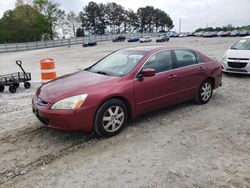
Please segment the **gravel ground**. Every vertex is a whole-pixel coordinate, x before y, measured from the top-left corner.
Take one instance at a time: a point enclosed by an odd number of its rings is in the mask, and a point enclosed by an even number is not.
[[[205,105],[198,105],[191,101],[187,102],[156,112],[148,114],[131,122],[121,134],[108,139],[98,139],[93,136],[82,133],[69,133],[56,131],[42,126],[31,112],[31,98],[40,83],[39,60],[46,57],[53,57],[56,62],[58,75],[74,72],[90,65],[113,50],[130,46],[142,45],[138,43],[128,44],[127,42],[121,43],[104,42],[93,48],[83,48],[79,45],[74,46],[13,53],[0,54],[1,74],[18,71],[18,67],[13,63],[17,59],[21,59],[26,70],[32,73],[33,80],[31,89],[26,90],[21,87],[16,94],[11,94],[7,91],[0,94],[0,187],[114,187],[182,187],[195,187],[246,188],[250,187],[250,76],[244,76],[224,74],[222,87],[215,91],[211,101]],[[235,42],[238,38],[215,38],[211,39],[189,38],[174,39],[164,45],[186,46],[192,47],[220,60],[227,48]],[[155,45],[154,41],[145,45]]]

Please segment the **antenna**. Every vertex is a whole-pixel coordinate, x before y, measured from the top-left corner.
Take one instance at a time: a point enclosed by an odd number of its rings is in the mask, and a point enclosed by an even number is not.
[[[179,33],[181,33],[181,19],[180,17],[179,24]]]

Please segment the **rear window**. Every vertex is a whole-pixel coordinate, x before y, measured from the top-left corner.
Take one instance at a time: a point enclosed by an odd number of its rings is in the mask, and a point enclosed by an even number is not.
[[[198,63],[197,60],[196,54],[191,50],[177,50],[173,51],[175,52],[177,63],[177,67],[183,67],[193,65]],[[199,60],[200,62],[201,64],[201,60]]]

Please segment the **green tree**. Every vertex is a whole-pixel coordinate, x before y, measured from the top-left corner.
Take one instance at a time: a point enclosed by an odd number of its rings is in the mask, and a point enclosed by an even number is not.
[[[53,1],[47,0],[34,0],[33,3],[37,10],[45,16],[48,23],[49,35],[51,40],[53,40],[56,35],[56,27],[58,24],[58,20],[62,13],[62,10],[58,7],[60,7],[60,4],[52,2]]]
[[[67,15],[67,23],[74,36],[76,36],[76,28],[77,28],[82,24],[80,23],[81,21],[80,17],[76,15],[73,11],[70,11]]]
[[[12,10],[6,11],[0,21],[0,37],[1,35],[0,41],[1,43],[6,42],[23,42],[30,41],[41,40],[43,35],[48,32],[47,27],[48,25],[45,17],[41,14],[35,9],[31,6],[26,4],[20,4],[20,2],[14,10]]]

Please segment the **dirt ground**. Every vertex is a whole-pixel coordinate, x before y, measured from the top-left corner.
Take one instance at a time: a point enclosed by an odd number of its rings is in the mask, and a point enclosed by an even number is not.
[[[26,70],[32,73],[33,80],[31,89],[26,90],[21,87],[16,94],[10,94],[7,90],[0,95],[0,187],[106,187],[111,188],[126,187],[154,188],[158,187],[171,188],[206,188],[210,187],[231,188],[250,188],[250,76],[244,76],[224,74],[222,87],[215,91],[210,102],[205,105],[198,105],[191,101],[187,102],[156,112],[148,114],[133,121],[117,136],[107,139],[98,139],[93,136],[82,133],[71,133],[61,132],[46,128],[35,118],[31,111],[31,99],[36,89],[40,84],[39,60],[46,57],[55,58],[58,76],[85,68],[113,50],[126,47],[142,45],[138,43],[130,44],[126,42],[122,43],[103,42],[92,48],[83,48],[79,45],[68,47],[64,47],[22,52],[0,54],[0,75],[18,71],[18,67],[13,62],[18,59],[23,60],[23,65]],[[181,39],[174,39],[163,45],[172,45],[192,47],[220,60],[227,48],[239,38],[215,38],[211,39],[193,38],[183,38]],[[157,45],[152,42],[144,45]]]

